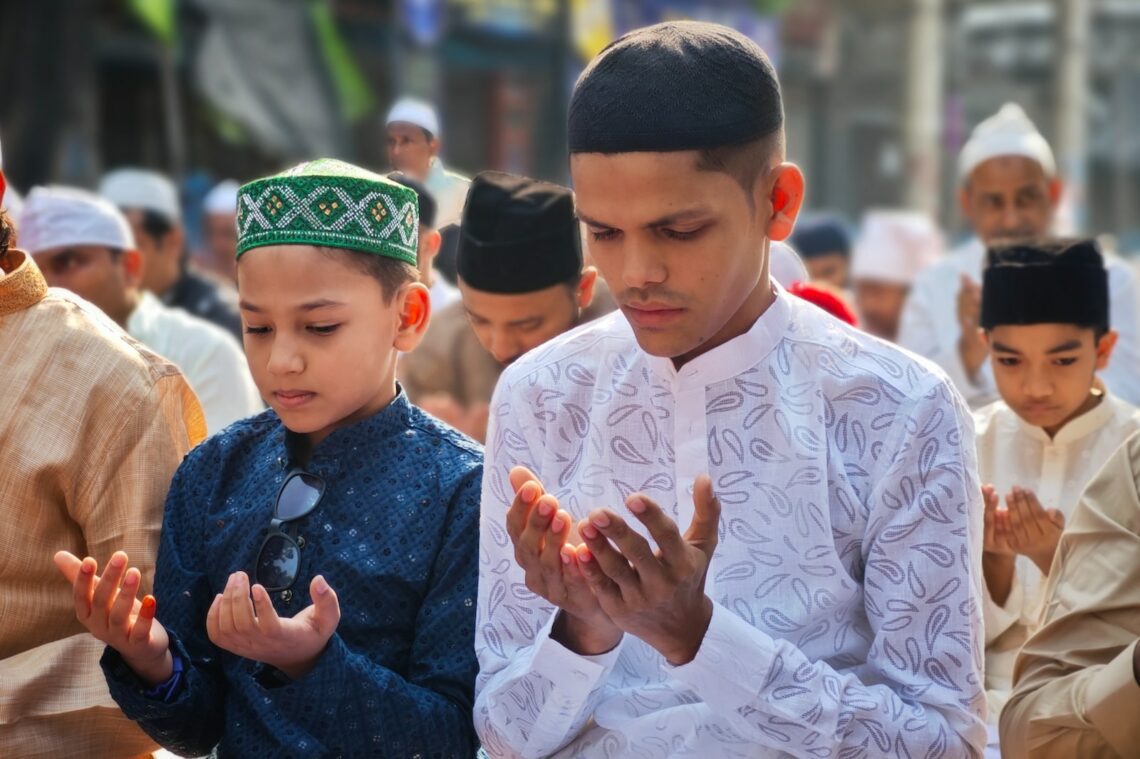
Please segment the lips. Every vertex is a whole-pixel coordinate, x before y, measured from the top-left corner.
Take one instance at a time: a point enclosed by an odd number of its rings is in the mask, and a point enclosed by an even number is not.
[[[281,390],[273,392],[273,396],[278,405],[288,409],[294,409],[302,406],[309,402],[315,397],[315,393],[307,391],[295,390]]]
[[[635,327],[651,329],[665,327],[679,319],[686,309],[659,304],[624,304],[621,309],[628,319]]]

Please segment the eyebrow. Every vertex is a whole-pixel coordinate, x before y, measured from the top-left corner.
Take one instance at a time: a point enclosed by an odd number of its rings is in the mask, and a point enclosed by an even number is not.
[[[342,302],[330,299],[318,299],[318,300],[307,302],[297,306],[296,310],[305,311],[311,311],[327,307],[342,306],[347,305]],[[262,313],[263,309],[259,306],[242,299],[239,303],[240,310],[247,311],[254,313]]]
[[[1082,344],[1080,340],[1074,339],[1058,345],[1047,350],[1045,354],[1050,355],[1072,351],[1080,348]],[[1010,353],[1008,354],[1022,355],[1018,350],[995,341],[991,347],[995,352]]]
[[[707,218],[713,209],[703,206],[693,208],[687,209],[668,214],[645,224],[644,228],[659,228],[689,221]],[[579,211],[578,217],[589,226],[606,229],[617,229],[610,225],[593,219]]]

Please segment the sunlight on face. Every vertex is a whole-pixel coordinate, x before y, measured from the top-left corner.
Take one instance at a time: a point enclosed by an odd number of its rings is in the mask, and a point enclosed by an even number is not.
[[[589,229],[585,239],[591,256],[646,352],[684,362],[746,331],[762,309],[745,309],[746,303],[771,298],[767,279],[766,214],[750,205],[748,196],[734,178],[725,173],[698,170],[695,151],[670,153],[574,154],[570,160],[579,214]]]
[[[399,330],[401,294],[386,304],[379,281],[337,257],[330,256],[309,245],[281,245],[256,248],[245,253],[238,261],[238,285],[245,336],[244,345],[251,373],[264,399],[292,431],[309,434],[315,445],[336,428],[361,420],[383,408],[395,395],[396,334]]]

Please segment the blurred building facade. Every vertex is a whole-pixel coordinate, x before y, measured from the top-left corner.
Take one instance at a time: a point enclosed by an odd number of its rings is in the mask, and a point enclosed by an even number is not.
[[[172,171],[195,187],[216,176],[250,177],[320,153],[384,168],[384,111],[396,96],[415,93],[439,104],[447,164],[465,172],[494,167],[566,182],[565,111],[572,83],[587,59],[616,34],[647,22],[682,16],[727,22],[760,42],[777,62],[785,91],[789,152],[809,176],[809,207],[840,211],[853,220],[869,207],[928,204],[950,230],[958,229],[954,168],[956,153],[972,126],[1009,100],[1019,101],[1055,146],[1063,131],[1060,81],[1067,55],[1063,33],[1074,7],[1088,15],[1088,41],[1083,52],[1082,132],[1084,189],[1072,219],[1086,231],[1118,233],[1127,247],[1140,248],[1140,67],[1140,3],[1133,0],[387,0],[160,0],[44,0],[34,3],[0,3],[0,126],[7,171],[18,188],[55,180],[91,185],[104,168],[129,163]]]

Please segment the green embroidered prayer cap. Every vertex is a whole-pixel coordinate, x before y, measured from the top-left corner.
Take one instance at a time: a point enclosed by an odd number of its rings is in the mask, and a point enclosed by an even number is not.
[[[353,165],[333,159],[318,159],[294,167],[282,173],[247,183],[239,189],[237,219],[238,235],[237,258],[252,248],[284,244],[324,246],[360,251],[417,265],[418,219],[417,196],[412,189]]]

